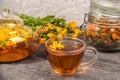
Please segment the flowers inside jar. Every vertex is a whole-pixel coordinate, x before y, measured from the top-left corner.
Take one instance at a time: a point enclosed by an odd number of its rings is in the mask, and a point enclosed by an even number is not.
[[[89,23],[89,27],[87,28],[85,32],[85,36],[89,44],[90,44],[97,48],[97,49],[103,51],[101,50],[105,51],[118,50],[120,47],[120,26],[117,26],[115,25],[120,23],[116,21],[110,21],[103,18],[99,18],[97,21],[96,19],[94,23]],[[97,23],[102,23],[100,24],[95,24]]]

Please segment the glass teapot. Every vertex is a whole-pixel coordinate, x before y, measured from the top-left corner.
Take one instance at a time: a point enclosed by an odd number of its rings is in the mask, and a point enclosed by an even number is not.
[[[87,41],[88,45],[95,47],[97,50],[105,52],[110,52],[119,51],[120,49],[120,8],[118,6],[120,5],[120,1],[116,0],[91,0],[90,11],[89,13],[85,15],[84,22],[82,26],[81,26],[84,30],[85,32],[84,36],[85,34],[86,43]]]
[[[18,61],[24,59],[28,57],[34,53],[38,50],[41,44],[40,40],[41,36],[41,34],[42,33],[38,32],[41,27],[40,27],[34,32],[33,33],[32,29],[26,26],[24,26],[23,20],[18,17],[19,16],[11,15],[9,14],[9,10],[8,8],[4,8],[2,11],[2,13],[0,17],[0,62],[9,62]]]

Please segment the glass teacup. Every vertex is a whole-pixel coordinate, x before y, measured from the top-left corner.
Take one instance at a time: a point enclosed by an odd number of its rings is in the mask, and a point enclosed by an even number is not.
[[[92,64],[96,61],[98,55],[96,49],[95,49],[91,47],[86,47],[86,43],[82,40],[78,38],[66,37],[60,37],[62,38],[57,37],[53,40],[50,39],[46,41],[45,45],[48,59],[50,64],[54,70],[57,74],[66,75],[71,75],[76,73],[79,67],[80,68],[86,66],[88,66]],[[87,62],[82,63],[84,62],[82,62],[84,54],[85,53],[89,53],[94,54],[91,56],[93,56],[91,60]]]

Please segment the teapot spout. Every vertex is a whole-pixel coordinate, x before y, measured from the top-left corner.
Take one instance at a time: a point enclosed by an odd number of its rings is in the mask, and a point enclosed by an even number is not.
[[[33,34],[32,39],[31,45],[29,42],[29,46],[30,52],[35,53],[37,52],[41,45],[41,37],[42,33],[41,33],[40,29],[44,27],[43,26],[39,26]]]
[[[42,27],[43,26],[39,26],[36,30],[33,35],[33,39],[38,38],[38,37],[41,38],[42,32],[41,34],[40,30]]]

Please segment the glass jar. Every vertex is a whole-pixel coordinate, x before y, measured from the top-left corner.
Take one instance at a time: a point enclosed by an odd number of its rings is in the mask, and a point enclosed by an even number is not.
[[[83,25],[82,26],[85,30],[85,38],[89,46],[90,45],[94,47],[98,50],[101,51],[105,51],[109,52],[116,51],[120,50],[120,8],[117,8],[119,7],[115,5],[118,4],[119,4],[120,6],[120,1],[113,0],[91,0],[90,11],[85,17],[85,21]],[[116,2],[118,1],[118,3]]]

